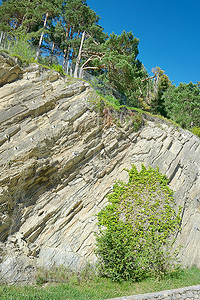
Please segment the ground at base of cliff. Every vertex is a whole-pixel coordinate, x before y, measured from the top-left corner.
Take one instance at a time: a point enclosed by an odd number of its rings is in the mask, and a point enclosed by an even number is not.
[[[80,277],[76,276],[72,276],[65,282],[60,283],[44,282],[44,277],[39,276],[37,280],[37,285],[27,286],[10,286],[0,285],[1,300],[13,299],[17,300],[28,299],[40,299],[44,300],[49,299],[54,299],[58,300],[71,299],[84,300],[89,299],[96,300],[133,295],[156,292],[158,291],[175,289],[183,287],[196,285],[200,283],[200,269],[196,268],[192,268],[190,269],[185,269],[180,271],[174,276],[167,276],[161,280],[157,280],[150,278],[139,283],[125,282],[117,283],[119,282],[113,282],[111,279],[95,277],[87,279],[83,278],[80,281]]]

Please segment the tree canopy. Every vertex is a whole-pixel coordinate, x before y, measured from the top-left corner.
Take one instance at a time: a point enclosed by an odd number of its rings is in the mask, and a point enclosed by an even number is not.
[[[114,33],[109,35],[105,33],[103,28],[99,24],[100,17],[87,4],[86,0],[3,0],[0,6],[0,46],[7,41],[12,44],[19,44],[15,49],[23,44],[21,53],[27,53],[29,58],[32,54],[31,46],[35,47],[36,51],[34,58],[40,62],[47,64],[57,63],[63,66],[66,73],[78,77],[86,71],[104,83],[109,85],[113,91],[113,95],[120,94],[120,104],[125,104],[147,110],[171,118],[185,128],[190,128],[194,124],[199,127],[199,96],[197,95],[199,88],[191,83],[183,87],[181,83],[177,90],[168,77],[161,68],[157,67],[153,70],[154,76],[149,76],[142,62],[138,59],[139,49],[139,39],[134,36],[133,32],[127,32],[123,31],[119,36]],[[185,118],[181,117],[181,113],[188,111]],[[25,42],[29,43],[25,52]]]
[[[23,37],[33,45],[37,46],[37,50],[36,59],[38,59],[40,50],[48,54],[52,57],[56,54],[57,56],[62,57],[62,62],[67,72],[71,68],[76,78],[80,67],[80,72],[86,70],[108,84],[122,95],[122,99],[128,99],[129,104],[137,106],[139,102],[139,97],[145,97],[145,89],[146,83],[141,80],[148,77],[147,73],[142,64],[137,57],[139,53],[138,47],[139,39],[135,37],[132,32],[127,32],[123,31],[121,35],[117,35],[113,33],[109,36],[104,32],[102,27],[98,23],[100,17],[87,5],[86,0],[42,0],[4,0],[0,8],[0,29],[4,34],[8,34],[11,39]]]
[[[192,129],[192,127],[200,127],[200,84],[194,84],[191,82],[187,84],[182,82],[177,88],[175,85],[170,86],[167,91],[164,92],[162,97],[168,117],[179,124],[186,129]]]

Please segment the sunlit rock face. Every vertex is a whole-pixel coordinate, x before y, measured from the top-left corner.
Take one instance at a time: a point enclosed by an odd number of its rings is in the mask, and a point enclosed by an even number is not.
[[[88,261],[93,263],[97,260],[94,253],[95,245],[95,237],[94,233],[98,231],[96,214],[107,204],[106,195],[112,191],[112,187],[116,180],[122,180],[127,181],[128,175],[124,169],[129,169],[134,163],[139,169],[142,163],[146,166],[159,167],[160,172],[168,176],[177,206],[181,205],[183,209],[182,229],[177,238],[177,243],[183,245],[180,254],[181,263],[185,266],[190,266],[194,264],[200,267],[200,176],[199,172],[200,142],[199,138],[186,131],[163,122],[157,119],[147,117],[142,127],[135,133],[131,122],[127,121],[125,110],[118,115],[119,121],[116,126],[104,113],[99,112],[94,103],[98,101],[98,97],[87,82],[68,77],[64,78],[56,72],[34,64],[23,71],[23,78],[13,82],[4,84],[0,89],[0,227],[0,277],[8,281],[14,281],[32,280],[36,266],[48,268],[55,265],[65,265],[76,269],[81,267]]]
[[[8,83],[12,82],[18,79],[22,78],[23,71],[20,67],[18,63],[18,60],[19,59],[10,57],[6,52],[0,52],[0,87],[5,84]]]

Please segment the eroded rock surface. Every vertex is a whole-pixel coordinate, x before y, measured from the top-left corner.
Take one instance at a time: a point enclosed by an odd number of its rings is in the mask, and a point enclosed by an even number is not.
[[[68,77],[64,79],[55,71],[43,69],[36,65],[31,65],[24,73],[24,78],[20,80],[3,86],[0,90],[0,198],[0,253],[1,257],[0,270],[0,277],[10,281],[25,280],[28,273],[30,278],[33,270],[38,266],[49,267],[62,264],[74,268],[80,268],[86,261],[95,262],[96,258],[94,254],[95,242],[94,232],[97,232],[96,215],[107,202],[106,195],[110,192],[115,180],[128,180],[128,175],[124,168],[129,169],[133,163],[140,167],[142,162],[146,166],[159,167],[160,171],[169,177],[171,187],[175,192],[175,197],[177,204],[183,206],[183,218],[181,234],[177,237],[177,243],[183,244],[180,255],[183,266],[190,266],[194,264],[200,267],[200,176],[199,171],[200,139],[188,132],[161,122],[157,120],[146,121],[144,126],[138,132],[134,132],[132,123],[127,121],[124,111],[119,115],[120,127],[116,126],[104,115],[98,112],[93,104],[99,97],[93,92],[88,83]]]
[[[17,61],[17,58],[12,58],[5,52],[1,52],[0,55],[0,86],[4,85],[4,84],[12,82],[22,77],[22,74],[23,72],[19,65]]]

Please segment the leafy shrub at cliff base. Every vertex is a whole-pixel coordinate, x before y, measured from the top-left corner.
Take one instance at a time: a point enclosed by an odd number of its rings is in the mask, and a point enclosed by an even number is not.
[[[112,193],[108,195],[109,204],[99,212],[98,216],[99,234],[95,235],[97,244],[96,253],[99,259],[99,263],[100,273],[104,276],[112,278],[114,280],[129,280],[138,281],[150,276],[154,276],[160,278],[169,273],[178,269],[178,263],[176,259],[178,253],[178,249],[172,250],[174,244],[175,236],[180,227],[181,219],[181,208],[176,209],[173,193],[167,185],[168,181],[165,175],[160,174],[158,169],[154,169],[150,167],[146,169],[143,164],[140,173],[134,165],[131,170],[127,170],[129,174],[129,181],[126,183],[119,181],[114,185]]]

